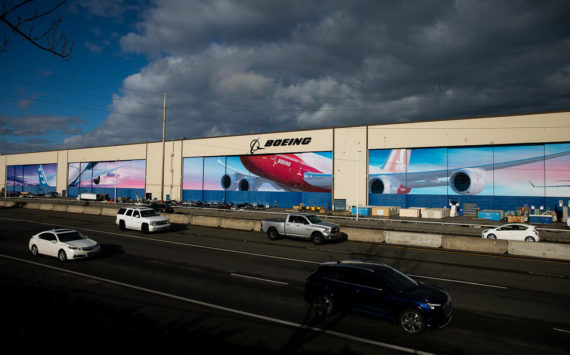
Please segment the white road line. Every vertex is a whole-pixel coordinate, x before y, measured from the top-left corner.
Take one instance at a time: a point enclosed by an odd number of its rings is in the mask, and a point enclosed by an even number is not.
[[[159,242],[161,243],[191,247],[238,254],[268,258],[282,260],[305,263],[317,265],[321,263],[319,262],[310,261],[284,257],[274,256],[263,254],[247,252],[221,248],[205,246],[201,245],[171,241],[131,235],[92,229],[51,223],[45,223],[19,219],[0,217],[0,219],[4,219],[11,220],[55,226],[56,225],[61,227],[77,229],[84,231],[88,231],[107,234],[136,239]]]
[[[201,245],[164,240],[118,233],[71,226],[58,225],[62,227],[80,229],[84,231],[89,231],[136,239],[152,241],[168,244],[185,246],[190,247],[231,253],[252,256],[274,259],[318,265],[322,262],[317,262],[305,260],[261,254],[214,247],[205,246]],[[471,285],[476,286],[495,288],[504,289],[508,289],[508,287],[471,282],[459,280],[440,278],[418,275],[409,275],[413,277],[437,280]],[[30,221],[28,220],[0,217],[2,219],[28,222],[29,223],[45,224],[53,226],[58,224]]]
[[[235,273],[231,273],[230,275],[236,277],[251,279],[261,281],[278,284],[284,285],[288,285],[288,283],[284,282],[267,279],[260,278],[251,276],[243,275]]]
[[[553,330],[559,332],[566,333],[570,334],[570,330],[566,330],[557,328],[553,328]]]
[[[457,280],[442,278],[433,277],[417,275],[408,275],[413,277],[420,278],[436,280],[451,282],[456,283],[467,284],[477,286],[495,288],[504,289],[508,289],[508,287],[503,286],[493,285],[478,283],[459,280]]]
[[[144,292],[161,296],[205,307],[227,312],[232,313],[251,318],[263,320],[273,323],[301,329],[317,333],[329,335],[345,339],[381,347],[401,351],[408,353],[418,354],[433,355],[429,353],[417,350],[396,345],[385,343],[341,333],[287,321],[257,314],[221,306],[171,294],[142,287],[95,276],[35,262],[27,260],[0,254],[0,257],[11,260],[25,263],[54,270],[111,284]]]

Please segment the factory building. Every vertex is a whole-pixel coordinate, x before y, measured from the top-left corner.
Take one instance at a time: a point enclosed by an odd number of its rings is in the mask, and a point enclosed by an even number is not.
[[[0,185],[5,196],[14,196],[26,192],[34,194],[57,193],[61,196],[75,197],[82,193],[107,194],[109,198],[154,199],[259,204],[289,208],[301,204],[339,210],[355,206],[448,207],[451,202],[476,204],[479,208],[508,210],[527,205],[553,209],[562,202],[566,206],[570,199],[570,112],[440,120],[265,133],[97,147],[4,155],[0,155]]]

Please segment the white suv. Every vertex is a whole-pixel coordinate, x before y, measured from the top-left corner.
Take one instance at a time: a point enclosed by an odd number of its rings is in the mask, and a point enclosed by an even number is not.
[[[169,229],[171,225],[168,219],[162,216],[157,212],[151,208],[145,207],[126,207],[120,209],[117,214],[116,223],[121,230],[131,229],[140,230],[146,233],[159,231]]]

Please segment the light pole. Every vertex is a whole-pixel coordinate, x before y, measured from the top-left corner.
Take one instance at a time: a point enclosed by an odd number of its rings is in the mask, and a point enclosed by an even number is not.
[[[357,151],[356,168],[356,219],[358,222],[359,214],[359,153],[362,151],[360,150]]]
[[[166,111],[166,93],[164,93],[163,106],[163,122],[162,143],[162,169],[161,174],[162,178],[161,187],[161,199],[159,200],[163,201],[164,197],[164,183],[165,155],[165,133]]]

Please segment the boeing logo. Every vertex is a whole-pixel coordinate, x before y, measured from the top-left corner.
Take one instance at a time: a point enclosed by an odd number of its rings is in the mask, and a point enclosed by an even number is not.
[[[274,139],[268,139],[265,143],[264,147],[268,147],[275,146],[273,147],[282,146],[305,145],[310,144],[312,137],[304,137],[302,138],[298,138],[278,139],[272,140]],[[261,149],[266,149],[261,147],[258,139],[253,139],[250,144],[250,154],[254,154],[254,152]]]

